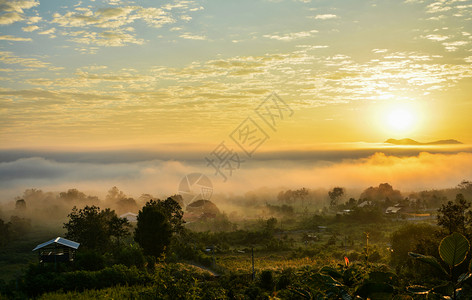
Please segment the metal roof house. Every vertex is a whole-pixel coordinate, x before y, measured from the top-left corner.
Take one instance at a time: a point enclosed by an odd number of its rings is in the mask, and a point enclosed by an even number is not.
[[[139,215],[131,212],[128,212],[119,216],[121,218],[125,218],[131,223],[136,223],[137,221],[137,216]]]
[[[36,246],[32,251],[36,251],[39,250],[39,259],[40,263],[49,262],[53,262],[55,263],[60,262],[64,262],[73,261],[75,257],[75,252],[81,244],[61,237],[56,238],[51,240],[43,243]]]

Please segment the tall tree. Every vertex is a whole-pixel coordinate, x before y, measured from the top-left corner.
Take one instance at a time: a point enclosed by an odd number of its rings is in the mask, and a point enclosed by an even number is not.
[[[445,204],[442,204],[440,208],[438,209],[437,222],[438,225],[444,228],[451,234],[454,232],[459,232],[467,235],[467,231],[468,227],[472,224],[472,213],[468,210],[471,206],[470,202],[466,200],[462,194],[457,194],[456,197],[455,202],[449,201]]]
[[[171,223],[170,223],[168,214],[160,203],[161,201],[156,202],[152,200],[145,204],[145,206],[139,211],[137,219],[137,224],[134,235],[134,240],[142,247],[145,254],[158,257],[165,252],[171,241],[173,231]]]
[[[330,206],[335,206],[338,204],[338,200],[344,195],[344,189],[341,187],[335,187],[330,191],[329,190],[328,195],[330,199]]]
[[[131,226],[126,219],[118,217],[114,211],[108,208],[102,211],[96,206],[86,206],[82,209],[78,209],[74,206],[71,213],[68,215],[69,221],[63,225],[66,230],[67,230],[66,237],[80,243],[82,247],[95,250],[104,251],[109,247],[114,239],[118,240],[129,234],[128,228]]]

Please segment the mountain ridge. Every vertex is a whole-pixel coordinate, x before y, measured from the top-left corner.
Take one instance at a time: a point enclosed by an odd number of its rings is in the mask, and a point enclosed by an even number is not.
[[[383,143],[385,143],[397,145],[454,145],[463,144],[463,143],[454,139],[439,140],[431,142],[423,143],[424,142],[419,142],[415,140],[408,138],[400,139],[396,139],[390,138]]]

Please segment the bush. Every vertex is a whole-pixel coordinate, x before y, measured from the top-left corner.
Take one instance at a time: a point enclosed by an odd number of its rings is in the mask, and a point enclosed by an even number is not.
[[[272,291],[274,287],[274,283],[273,272],[270,270],[265,270],[261,272],[259,283],[260,287],[268,291]]]
[[[48,292],[61,290],[66,291],[70,291],[74,290],[81,291],[92,289],[99,289],[119,285],[129,285],[153,283],[152,277],[148,274],[144,272],[140,272],[135,266],[129,268],[123,265],[116,265],[97,271],[88,271],[82,270],[71,272],[60,273],[40,266],[31,266],[27,272],[23,281],[22,290],[30,296],[36,296]]]
[[[78,252],[77,252],[74,264],[77,270],[96,271],[103,269],[105,266],[105,261],[104,257],[100,253],[93,251],[80,251]]]
[[[113,256],[115,264],[116,263],[122,264],[128,267],[135,266],[139,268],[143,268],[146,261],[143,253],[141,248],[137,245],[133,244],[129,244],[129,245],[121,247],[114,252]]]

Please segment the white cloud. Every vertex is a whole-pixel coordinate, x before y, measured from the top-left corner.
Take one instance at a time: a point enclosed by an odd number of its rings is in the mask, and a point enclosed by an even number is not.
[[[32,24],[37,23],[42,20],[42,18],[38,16],[32,16],[34,17],[29,17],[27,22],[28,24]]]
[[[31,26],[22,27],[22,30],[25,32],[31,32],[39,29],[39,27],[35,25],[31,25]]]
[[[434,34],[432,34],[422,37],[430,40],[439,41],[443,41],[448,39],[451,37],[447,36]]]
[[[8,11],[12,11],[20,13],[23,13],[24,8],[25,9],[29,9],[31,8],[39,5],[39,1],[31,0],[1,0],[0,3],[0,12]]]
[[[448,42],[442,43],[447,51],[452,52],[457,51],[459,47],[464,46],[470,43],[467,41],[455,41],[453,42]]]
[[[25,67],[36,68],[46,68],[50,67],[50,64],[39,60],[34,58],[28,58],[20,57],[15,55],[11,52],[5,51],[0,51],[0,62],[2,62],[6,64],[18,64]]]
[[[338,18],[337,15],[333,14],[319,14],[312,18],[316,19],[321,20],[326,20]]]
[[[0,16],[0,25],[8,25],[13,23],[24,19],[23,14],[24,10],[40,5],[38,1],[30,0],[0,0],[0,13],[2,13]]]
[[[289,41],[297,39],[305,38],[310,37],[314,34],[318,32],[317,30],[312,30],[310,31],[306,31],[290,33],[281,35],[277,34],[273,34],[271,35],[267,34],[262,36],[271,39],[283,41]]]
[[[5,36],[0,36],[0,40],[15,41],[32,41],[32,39],[30,38],[17,37],[9,35],[3,35]]]
[[[178,36],[185,39],[198,40],[206,40],[207,38],[206,36],[202,35],[196,35],[188,33],[185,33]]]
[[[54,34],[56,30],[55,28],[50,28],[50,29],[42,31],[43,32],[38,32],[38,34],[43,35],[49,35],[50,38],[55,38],[56,36]]]
[[[9,13],[5,13],[1,15],[0,16],[0,25],[8,25],[14,23],[23,19],[21,15],[15,12],[11,12]]]

